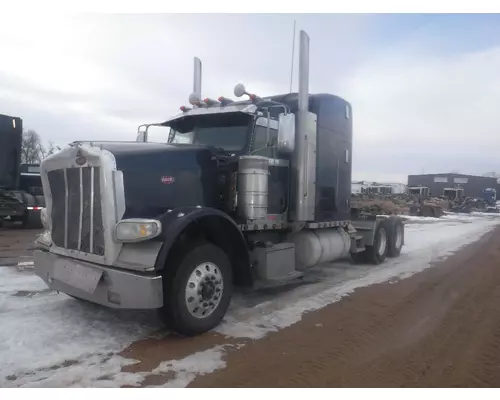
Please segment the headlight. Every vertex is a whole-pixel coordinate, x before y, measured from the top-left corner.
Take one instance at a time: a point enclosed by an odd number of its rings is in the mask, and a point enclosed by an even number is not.
[[[148,240],[157,236],[161,233],[161,222],[156,220],[136,219],[126,219],[119,222],[116,226],[116,238],[118,241],[129,242],[136,242],[146,240]]]

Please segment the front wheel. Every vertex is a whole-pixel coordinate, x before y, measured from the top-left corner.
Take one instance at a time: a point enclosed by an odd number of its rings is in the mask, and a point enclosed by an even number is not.
[[[209,243],[200,243],[193,249],[186,248],[184,252],[178,256],[172,265],[166,265],[163,279],[164,299],[164,304],[160,311],[160,315],[167,326],[175,332],[187,336],[192,336],[204,333],[216,327],[222,320],[229,306],[232,292],[232,272],[230,263],[226,254],[220,248]]]

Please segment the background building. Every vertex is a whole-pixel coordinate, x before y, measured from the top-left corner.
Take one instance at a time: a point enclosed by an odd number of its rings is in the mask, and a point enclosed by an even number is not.
[[[417,186],[424,186],[429,188],[430,195],[435,197],[442,196],[445,189],[457,188],[459,187],[463,189],[463,196],[468,197],[481,197],[483,190],[489,188],[496,189],[497,193],[500,191],[500,186],[498,183],[497,178],[468,175],[449,173],[443,173],[441,174],[411,175],[408,176],[408,187]]]
[[[351,194],[358,194],[369,191],[373,193],[388,194],[401,194],[406,192],[406,185],[402,183],[382,183],[367,181],[356,181],[351,183]]]

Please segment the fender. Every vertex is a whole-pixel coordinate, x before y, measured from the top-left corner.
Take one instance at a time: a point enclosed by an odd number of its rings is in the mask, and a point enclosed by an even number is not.
[[[245,238],[240,230],[233,220],[226,214],[219,210],[208,207],[193,206],[176,208],[164,214],[159,218],[162,224],[162,233],[158,236],[157,240],[162,240],[163,244],[157,257],[155,265],[155,270],[160,271],[168,267],[166,261],[178,236],[190,225],[196,223],[200,223],[211,220],[210,222],[218,221],[222,223],[224,229],[218,237],[222,240],[226,241],[226,245],[224,249],[228,254],[235,273],[236,283],[243,286],[250,286],[253,282],[250,264],[250,258]],[[220,230],[220,226],[214,228]]]

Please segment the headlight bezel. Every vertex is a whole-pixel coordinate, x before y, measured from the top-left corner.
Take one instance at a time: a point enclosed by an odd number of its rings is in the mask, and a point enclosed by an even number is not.
[[[151,219],[132,218],[128,219],[125,219],[118,222],[115,227],[114,234],[115,240],[119,243],[135,243],[150,240],[161,234],[162,230],[162,226],[160,220]]]

